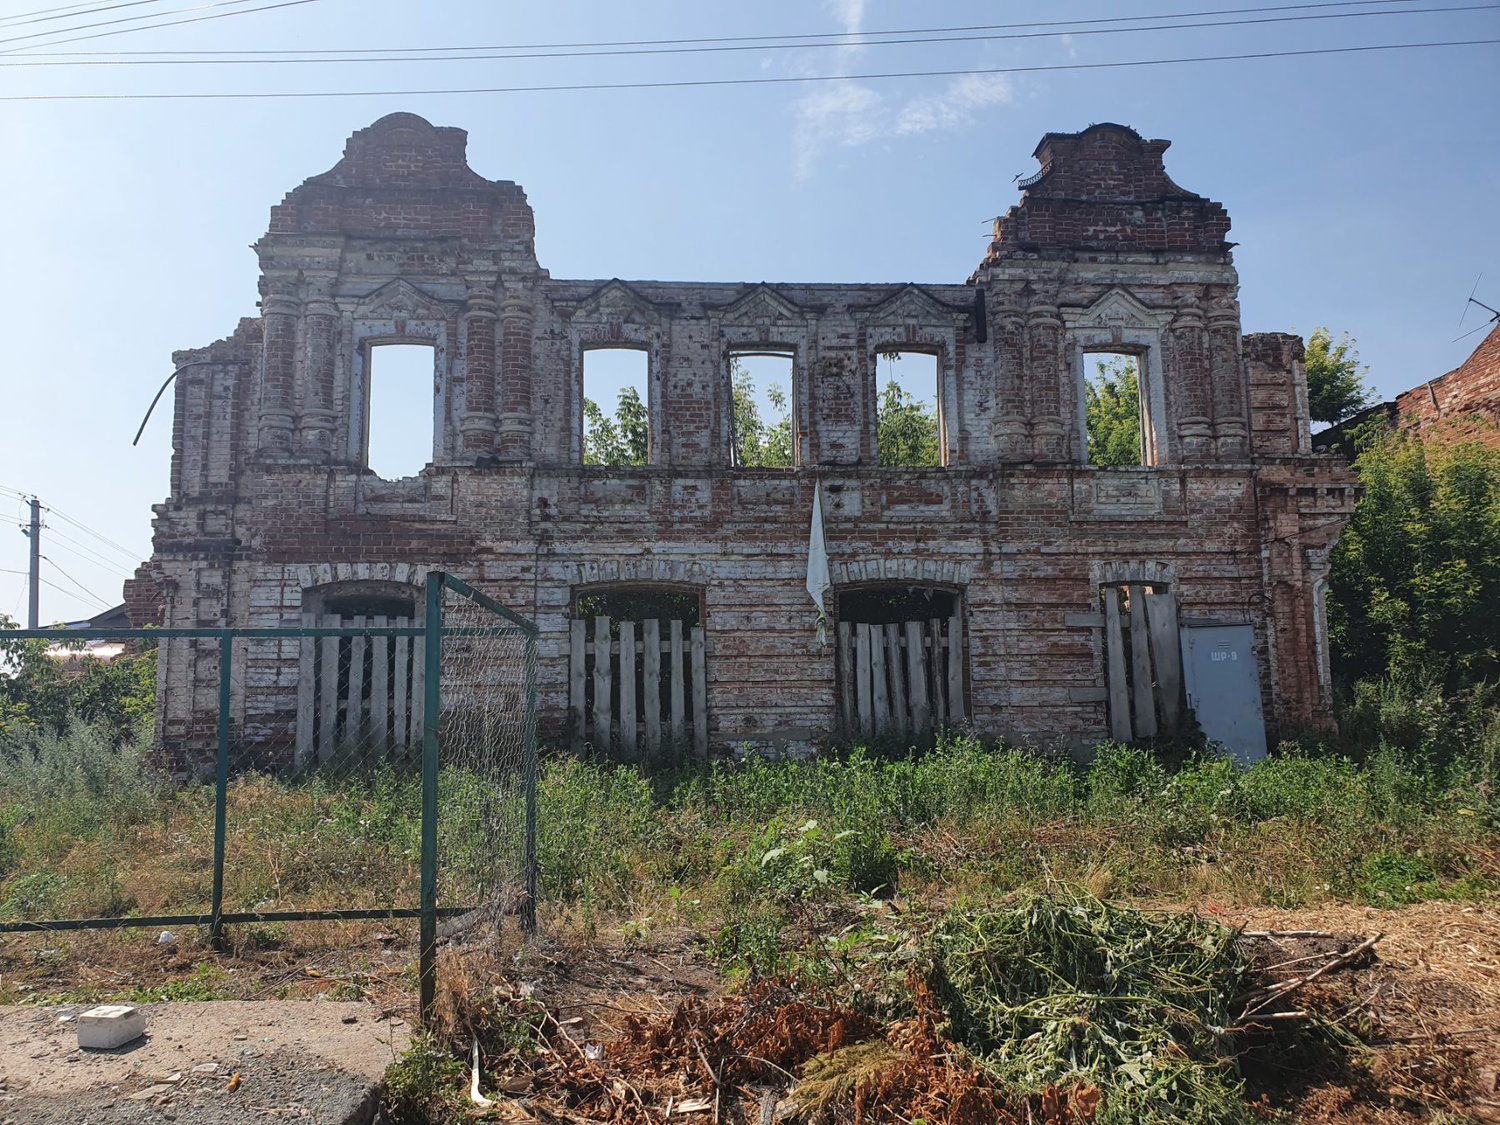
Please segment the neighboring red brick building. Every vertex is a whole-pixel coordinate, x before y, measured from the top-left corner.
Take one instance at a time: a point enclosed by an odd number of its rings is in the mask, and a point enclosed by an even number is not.
[[[553,279],[534,259],[532,210],[518,185],[482,179],[465,164],[465,132],[396,113],[351,136],[341,162],[287,195],[258,245],[262,314],[209,348],[178,353],[175,422],[170,498],[156,509],[155,554],[129,588],[130,605],[175,625],[297,625],[307,614],[398,617],[429,568],[449,569],[539,623],[544,732],[636,744],[636,718],[604,735],[583,689],[600,606],[655,593],[686,597],[681,637],[701,638],[704,695],[690,717],[707,744],[807,748],[845,734],[963,721],[982,732],[1084,743],[1163,732],[1181,720],[1182,685],[1212,729],[1222,700],[1203,676],[1232,672],[1275,726],[1324,722],[1330,694],[1321,607],[1328,551],[1350,514],[1357,487],[1343,460],[1311,450],[1300,338],[1282,333],[1242,337],[1226,209],[1174,185],[1161,163],[1167,144],[1113,124],[1044,137],[1022,199],[997,221],[986,258],[961,284],[771,284]],[[420,476],[384,481],[365,468],[370,354],[389,342],[430,344],[434,363],[434,457]],[[584,351],[607,345],[646,353],[651,456],[646,468],[582,466],[581,370]],[[875,357],[893,349],[937,356],[941,465],[927,470],[877,467]],[[771,351],[791,357],[794,469],[737,468],[731,449],[729,364],[739,354]],[[1099,351],[1135,356],[1143,388],[1143,466],[1105,470],[1087,465],[1081,394],[1088,355]],[[190,750],[212,733],[214,662],[168,646],[162,660],[161,738],[168,749]],[[255,657],[236,719],[241,740],[287,743],[300,708],[296,659],[275,646]],[[814,482],[822,482],[832,585],[830,644],[819,647],[805,581]],[[642,625],[641,653],[670,654],[665,621]],[[637,717],[667,700],[630,673]],[[372,704],[357,691],[339,721]]]
[[[1374,417],[1385,417],[1401,427],[1431,438],[1448,441],[1474,441],[1500,448],[1500,323],[1496,324],[1462,365],[1440,376],[1418,385],[1387,402],[1382,403],[1316,435],[1318,444],[1346,450],[1351,430]]]

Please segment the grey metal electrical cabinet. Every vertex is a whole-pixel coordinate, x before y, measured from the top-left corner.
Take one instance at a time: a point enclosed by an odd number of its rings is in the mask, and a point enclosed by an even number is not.
[[[1186,693],[1198,722],[1208,739],[1242,762],[1249,763],[1267,756],[1259,671],[1254,654],[1254,633],[1251,625],[1183,625],[1181,636]]]

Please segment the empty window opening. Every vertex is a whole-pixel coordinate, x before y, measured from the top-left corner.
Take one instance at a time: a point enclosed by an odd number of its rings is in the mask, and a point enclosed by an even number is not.
[[[792,415],[793,355],[787,351],[733,351],[729,358],[731,393],[731,463],[739,467],[756,468],[788,468],[794,465],[794,431]]]
[[[1105,634],[1105,678],[1108,695],[1108,714],[1111,739],[1124,743],[1173,736],[1181,731],[1184,707],[1178,616],[1174,592],[1165,584],[1119,583],[1099,587]]]
[[[575,594],[570,634],[570,718],[574,745],[613,760],[667,766],[681,763],[689,753],[702,757],[707,751],[706,648],[702,617],[702,591],[694,587],[650,583],[588,587]]]
[[[933,467],[942,465],[938,403],[938,361],[935,355],[918,352],[891,351],[879,353],[876,363],[877,414],[877,450],[879,465],[887,467]]]
[[[434,441],[435,347],[422,344],[381,344],[367,348],[366,467],[387,481],[419,474],[432,459]]]
[[[650,456],[648,401],[648,359],[646,351],[636,348],[600,347],[586,349],[583,354],[582,458],[585,465],[616,466],[646,466]]]
[[[941,588],[902,584],[840,589],[836,599],[839,715],[847,738],[905,739],[908,746],[929,741],[935,731],[965,720],[962,598],[958,592]]]
[[[1087,459],[1090,464],[1103,467],[1139,466],[1147,463],[1143,441],[1145,410],[1141,390],[1139,358],[1130,354],[1089,352],[1084,355],[1084,411],[1087,440]]]

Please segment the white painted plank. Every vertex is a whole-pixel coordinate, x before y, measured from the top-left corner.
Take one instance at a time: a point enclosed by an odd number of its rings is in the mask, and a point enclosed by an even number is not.
[[[340,637],[323,637],[320,642],[322,646],[319,692],[319,731],[317,755],[319,763],[326,763],[332,757],[337,730]],[[330,614],[323,617],[322,625],[326,627],[338,627],[343,623],[337,615]]]
[[[1133,731],[1131,722],[1118,587],[1111,585],[1104,587],[1105,621],[1105,638],[1107,658],[1107,678],[1110,736],[1115,742],[1127,743],[1132,741]]]
[[[931,710],[928,699],[927,678],[922,624],[917,621],[909,621],[904,624],[907,676],[910,692],[909,701],[914,731],[924,733],[931,729]]]
[[[880,626],[872,626],[870,640],[872,693],[875,734],[882,737],[890,732],[891,726],[890,705],[886,669],[885,646],[883,642],[883,631]]]
[[[1145,602],[1162,721],[1169,735],[1177,733],[1181,722],[1182,676],[1178,615],[1175,594],[1169,589],[1157,589],[1159,591],[1147,596]]]
[[[344,745],[343,750],[346,756],[357,759],[366,753],[364,741],[368,736],[368,726],[364,690],[368,641],[363,635],[351,638],[349,671],[346,689]],[[354,628],[363,629],[367,627],[367,617],[357,614],[352,620]]]
[[[855,661],[853,631],[848,621],[838,621],[836,635],[839,683],[838,689],[843,737],[849,737],[855,729],[854,724],[856,690],[855,681]]]
[[[946,698],[947,688],[945,649],[943,639],[943,625],[941,619],[931,619],[928,623],[928,634],[927,665],[931,678],[931,694],[935,724],[939,729],[948,725],[948,711]]]
[[[659,760],[661,749],[661,651],[660,622],[656,618],[642,622],[643,649],[642,702],[646,751],[649,760],[654,763]]]
[[[619,624],[620,668],[620,699],[619,730],[622,750],[627,759],[634,760],[637,748],[636,639],[634,622],[622,620]]]
[[[706,760],[708,753],[708,718],[706,688],[706,634],[702,626],[696,626],[691,629],[690,639],[693,685],[693,707],[694,751],[701,760]]]
[[[418,760],[424,755],[425,723],[426,636],[412,637],[411,651],[410,732],[409,744]],[[426,622],[415,622],[424,626]]]
[[[586,735],[586,682],[585,675],[586,651],[586,622],[581,619],[572,619],[569,624],[569,702],[570,724],[573,732],[572,747],[575,752],[581,752]]]
[[[296,739],[294,762],[294,769],[300,773],[312,760],[315,750],[315,718],[316,686],[315,675],[317,638],[303,637],[299,643],[299,664]],[[306,612],[301,615],[302,627],[310,628],[316,625],[316,614]]]
[[[963,630],[961,611],[956,609],[949,622],[947,676],[949,720],[956,724],[964,722],[966,715],[964,700],[964,675]]]
[[[904,660],[902,655],[900,626],[889,622],[883,628],[886,651],[886,661],[890,685],[890,700],[893,720],[892,727],[897,734],[904,735],[908,733],[910,723],[904,679]]]
[[[594,710],[591,742],[596,752],[608,755],[612,744],[611,721],[612,665],[612,648],[609,616],[600,615],[594,618]]]
[[[1134,710],[1133,725],[1138,738],[1156,737],[1157,729],[1149,637],[1146,623],[1145,594],[1141,585],[1129,585],[1129,620],[1131,644],[1131,681]]]
[[[394,681],[392,691],[393,697],[394,729],[392,743],[392,755],[402,756],[413,743],[408,724],[411,687],[410,672],[411,638],[404,636],[394,637]],[[399,617],[393,620],[396,627],[405,628],[412,626],[411,618]]]
[[[669,624],[670,656],[670,704],[669,729],[674,751],[680,754],[685,744],[685,686],[686,676],[684,654],[683,621],[673,618]]]
[[[372,752],[383,757],[389,750],[390,698],[389,685],[390,676],[389,657],[390,638],[385,636],[375,636],[370,639],[371,680],[370,704]],[[376,629],[388,628],[388,619],[384,616],[375,616],[371,622]]]
[[[871,692],[871,642],[870,627],[868,623],[859,623],[856,627],[856,643],[857,665],[856,680],[857,702],[859,718],[859,733],[865,737],[874,734],[873,704]]]

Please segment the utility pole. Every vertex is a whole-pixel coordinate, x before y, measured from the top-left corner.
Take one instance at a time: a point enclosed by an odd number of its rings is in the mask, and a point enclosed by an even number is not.
[[[30,525],[28,533],[30,545],[28,620],[28,629],[39,629],[40,552],[41,506],[39,499],[34,496],[30,500]]]

